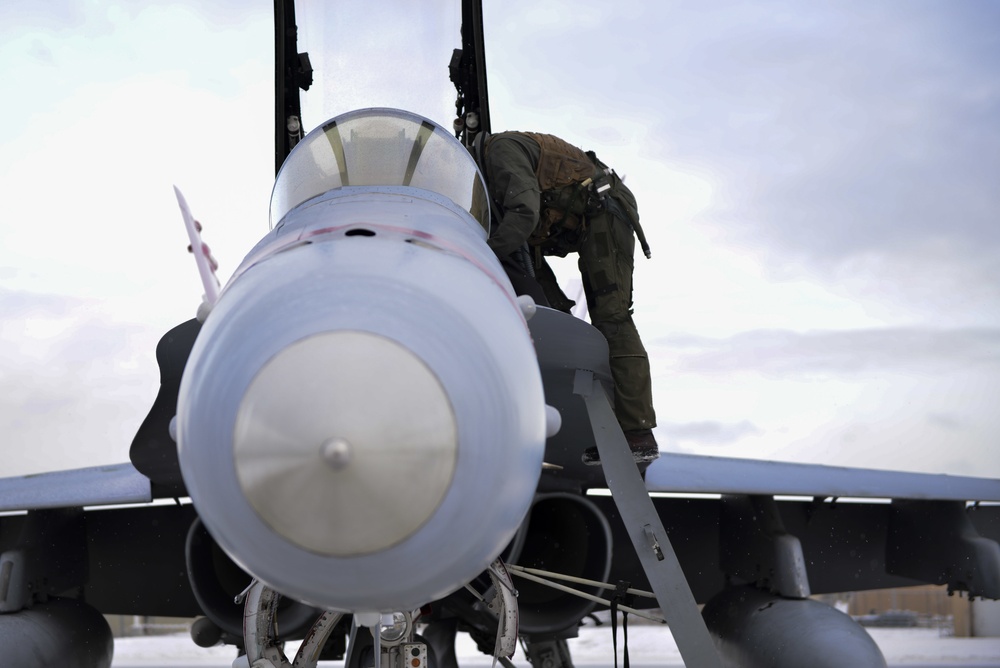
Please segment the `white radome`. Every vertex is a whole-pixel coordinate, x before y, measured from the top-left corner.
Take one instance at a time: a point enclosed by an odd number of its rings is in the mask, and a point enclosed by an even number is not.
[[[185,370],[178,405],[179,452],[185,483],[202,520],[219,545],[248,572],[283,594],[327,609],[384,612],[413,609],[450,593],[481,573],[513,537],[530,505],[540,473],[546,435],[559,421],[545,406],[540,375],[523,308],[485,241],[482,180],[467,152],[452,136],[423,118],[393,110],[363,110],[334,120],[305,137],[281,170],[307,182],[279,176],[272,211],[276,228],[251,252],[207,318]],[[410,184],[356,183],[352,160],[379,158],[406,160],[404,166],[357,171],[358,179],[395,174]],[[331,188],[315,170],[337,165]]]

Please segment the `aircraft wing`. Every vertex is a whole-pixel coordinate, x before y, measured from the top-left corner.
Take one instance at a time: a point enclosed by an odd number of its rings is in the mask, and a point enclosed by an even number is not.
[[[149,502],[153,499],[150,480],[139,472],[131,463],[91,467],[0,479],[0,512],[124,504]]]
[[[191,627],[193,641],[207,647],[221,640],[247,649],[244,665],[281,664],[274,652],[283,640],[308,636],[314,647],[354,665],[409,655],[408,665],[427,666],[426,656],[452,657],[459,623],[499,650],[515,628],[536,665],[571,666],[565,640],[598,604],[617,607],[634,588],[654,590],[655,598],[634,605],[662,608],[687,665],[718,666],[723,653],[742,666],[844,665],[885,667],[876,646],[850,618],[811,598],[813,594],[931,583],[1000,599],[1000,506],[966,507],[969,500],[1000,501],[1000,481],[665,453],[641,480],[612,409],[607,343],[599,331],[571,316],[517,299],[486,239],[490,220],[482,177],[465,148],[431,120],[397,109],[366,109],[339,115],[303,136],[298,91],[310,87],[310,56],[297,52],[294,2],[276,1],[276,179],[271,210],[273,227],[247,257],[212,309],[168,332],[157,349],[161,391],[131,446],[132,463],[0,479],[0,511],[29,511],[0,516],[0,651],[7,665],[109,667],[113,641],[103,614],[200,617]],[[463,49],[453,53],[451,72],[461,98],[454,128],[469,145],[473,129],[489,129],[481,12],[478,0],[463,0]],[[523,576],[530,571],[583,583],[583,598]],[[360,635],[313,606],[350,613],[373,633]],[[502,595],[487,602],[488,590],[513,592],[511,573],[519,578],[516,616]],[[651,497],[644,492],[717,493],[721,498]],[[839,497],[892,498],[890,503],[837,504]],[[153,498],[189,495],[193,503],[147,505]],[[185,215],[194,248],[207,255],[191,216]],[[587,466],[580,455],[596,446],[602,465]]]
[[[833,466],[671,453],[665,453],[646,472],[646,487],[651,492],[701,493],[753,495],[788,495],[822,497],[849,497],[968,501],[1000,501],[1000,480],[940,474],[927,474]]]

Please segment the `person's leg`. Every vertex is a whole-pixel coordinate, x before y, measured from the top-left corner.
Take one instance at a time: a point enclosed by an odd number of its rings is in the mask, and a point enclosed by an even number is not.
[[[656,423],[652,400],[650,369],[647,355],[632,318],[632,287],[633,255],[635,243],[631,228],[625,220],[616,217],[609,210],[588,219],[589,228],[580,249],[579,266],[583,280],[592,322],[605,336],[609,344],[610,364],[615,386],[615,412],[621,427],[628,434],[651,435],[650,431]]]

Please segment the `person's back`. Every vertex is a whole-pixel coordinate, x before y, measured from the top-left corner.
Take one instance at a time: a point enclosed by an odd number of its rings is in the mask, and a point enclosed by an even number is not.
[[[615,413],[637,461],[650,461],[659,455],[652,429],[655,423],[648,357],[632,319],[632,281],[635,232],[642,238],[634,195],[598,158],[552,135],[522,132],[504,132],[484,139],[478,157],[486,180],[497,223],[488,243],[505,266],[521,267],[526,274],[535,276],[551,306],[568,312],[575,303],[564,295],[544,258],[548,255],[564,256],[576,251],[592,323],[608,340],[612,373],[615,383]],[[587,452],[584,459],[596,463],[596,452]]]

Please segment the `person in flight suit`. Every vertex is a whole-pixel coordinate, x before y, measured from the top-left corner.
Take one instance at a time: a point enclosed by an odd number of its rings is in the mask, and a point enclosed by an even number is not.
[[[552,135],[528,132],[507,132],[491,135],[481,131],[471,147],[484,175],[495,218],[494,230],[488,241],[518,289],[530,276],[537,280],[550,306],[568,312],[575,303],[564,295],[544,257],[552,255],[563,257],[576,252],[592,324],[606,337],[609,346],[610,365],[615,386],[615,413],[637,463],[647,463],[658,457],[658,447],[651,430],[656,423],[652,400],[650,369],[647,354],[632,318],[633,252],[637,235],[648,258],[649,250],[641,229],[634,195],[614,173],[591,152],[586,152]],[[595,447],[583,454],[586,463],[599,463]]]

